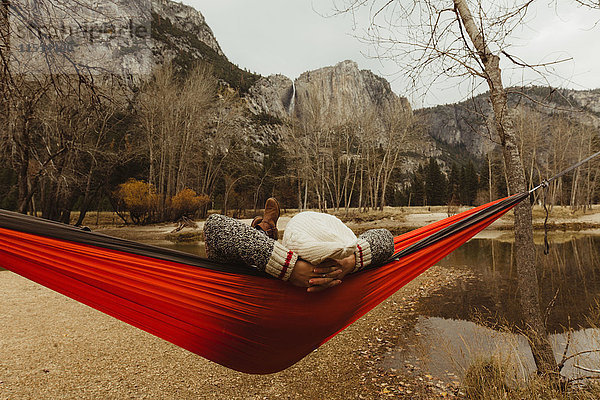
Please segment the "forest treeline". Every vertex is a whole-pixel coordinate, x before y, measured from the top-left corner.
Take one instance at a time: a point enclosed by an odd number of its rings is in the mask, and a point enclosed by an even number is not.
[[[13,75],[2,81],[0,192],[0,207],[59,221],[80,223],[89,210],[114,210],[124,219],[139,223],[176,220],[184,216],[203,216],[209,208],[243,217],[243,210],[260,208],[266,198],[276,195],[285,208],[332,210],[381,209],[385,206],[427,205],[471,205],[478,204],[508,194],[502,155],[493,151],[482,160],[466,159],[453,163],[443,159],[425,159],[406,144],[418,145],[418,137],[426,128],[427,121],[419,120],[399,102],[382,109],[357,111],[353,117],[342,121],[332,117],[317,98],[309,99],[301,119],[282,120],[265,115],[251,115],[241,95],[217,79],[209,67],[199,66],[184,74],[166,64],[146,80],[133,85],[116,78],[97,79],[93,82],[67,75],[27,76]],[[560,114],[547,116],[521,107],[515,114],[515,125],[519,133],[522,158],[527,168],[527,179],[532,186],[599,149],[598,131]],[[548,203],[583,207],[598,202],[600,194],[598,163],[587,165],[563,177],[548,190]],[[261,145],[254,137],[259,126],[278,133],[279,141]],[[78,221],[71,221],[71,211],[80,211]],[[421,159],[421,163],[410,171],[411,161]]]

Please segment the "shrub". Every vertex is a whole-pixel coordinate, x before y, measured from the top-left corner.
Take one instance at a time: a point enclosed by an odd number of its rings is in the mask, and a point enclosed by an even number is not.
[[[118,189],[114,192],[117,202],[118,211],[128,211],[131,219],[135,224],[144,224],[150,222],[154,214],[158,207],[158,196],[153,185],[132,178],[125,183],[119,185]]]
[[[127,216],[122,214],[125,212],[129,213],[130,218],[134,224],[143,224],[168,220],[176,221],[184,217],[191,217],[195,214],[205,205],[209,202],[209,196],[202,194],[199,195],[194,191],[190,189],[185,189],[161,202],[161,195],[157,194],[154,186],[146,182],[134,179],[129,179],[126,183],[120,184],[114,194],[116,201],[116,210],[123,219]]]
[[[177,220],[183,217],[191,217],[198,212],[198,210],[209,202],[209,196],[202,194],[198,195],[196,192],[190,189],[184,189],[171,198],[169,203],[170,205],[170,214],[172,220]]]

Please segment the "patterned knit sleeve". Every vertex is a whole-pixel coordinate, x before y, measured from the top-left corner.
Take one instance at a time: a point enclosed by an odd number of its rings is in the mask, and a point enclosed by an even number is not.
[[[208,259],[229,263],[242,263],[248,266],[256,268],[282,280],[288,280],[297,260],[297,255],[287,249],[280,243],[268,237],[263,233],[235,219],[223,215],[213,214],[206,221],[204,227],[204,234]]]
[[[371,229],[360,235],[358,239],[357,249],[355,253],[356,261],[354,270],[352,272],[358,271],[372,264],[377,265],[381,264],[390,258],[394,252],[394,238],[390,231],[386,229]]]

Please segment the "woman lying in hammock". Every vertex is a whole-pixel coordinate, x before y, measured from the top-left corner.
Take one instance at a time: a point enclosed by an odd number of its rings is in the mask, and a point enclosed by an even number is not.
[[[383,263],[392,255],[394,250],[393,236],[387,229],[374,229],[366,231],[357,238],[352,231],[337,218],[328,214],[312,212],[302,212],[293,217],[287,225],[282,243],[278,242],[277,222],[280,212],[279,204],[273,197],[266,201],[264,217],[256,217],[249,226],[235,219],[217,214],[211,215],[206,221],[204,228],[207,254],[210,259],[226,262],[240,262],[258,269],[297,286],[306,287],[309,292],[320,291],[340,284],[344,276],[362,269],[369,265]]]

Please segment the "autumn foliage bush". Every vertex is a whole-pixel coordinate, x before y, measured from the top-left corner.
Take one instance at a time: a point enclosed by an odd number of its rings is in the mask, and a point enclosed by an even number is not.
[[[124,214],[128,213],[131,220],[134,224],[143,224],[168,220],[174,221],[184,217],[192,217],[203,206],[209,202],[209,196],[202,194],[198,195],[196,192],[190,189],[185,189],[173,196],[166,199],[162,202],[153,185],[143,181],[134,179],[129,179],[126,183],[120,184],[114,194],[117,206],[117,211],[124,219]]]
[[[184,189],[171,198],[169,202],[171,219],[173,220],[177,220],[183,217],[191,217],[203,206],[209,202],[209,196],[202,194],[199,195],[194,191],[190,189]]]
[[[131,219],[135,224],[144,224],[151,221],[158,208],[159,198],[154,188],[151,184],[135,179],[129,179],[128,181],[120,185],[114,194],[117,201],[117,212],[128,212]]]

